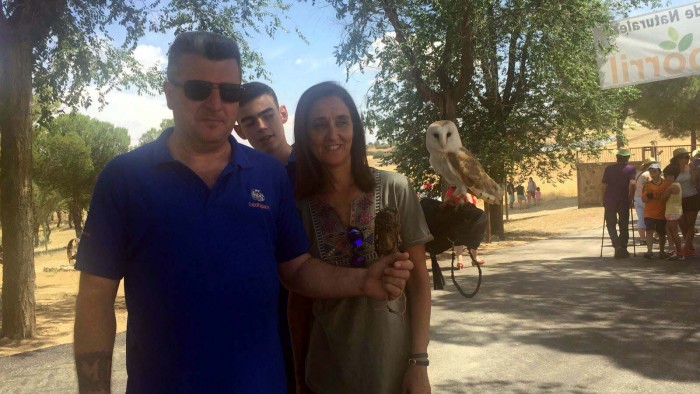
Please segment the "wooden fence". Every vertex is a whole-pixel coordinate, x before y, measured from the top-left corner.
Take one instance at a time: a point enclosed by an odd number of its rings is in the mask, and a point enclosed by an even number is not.
[[[645,158],[653,157],[664,166],[669,164],[674,150],[682,147],[691,152],[691,148],[690,145],[681,144],[679,145],[655,146],[651,146],[628,148],[631,152],[630,162],[642,162]],[[608,149],[601,151],[599,157],[591,156],[579,156],[578,161],[580,163],[612,163],[616,162],[615,149]]]

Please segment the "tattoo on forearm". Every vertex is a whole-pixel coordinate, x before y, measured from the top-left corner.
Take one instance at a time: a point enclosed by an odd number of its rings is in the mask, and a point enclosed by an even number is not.
[[[77,354],[75,358],[80,393],[103,390],[110,391],[111,376],[112,356],[112,352],[90,352],[92,353]]]

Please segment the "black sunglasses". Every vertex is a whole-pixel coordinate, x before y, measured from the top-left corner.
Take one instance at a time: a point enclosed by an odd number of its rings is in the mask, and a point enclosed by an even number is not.
[[[362,255],[358,254],[359,249],[363,246],[364,242],[364,237],[362,232],[359,228],[355,227],[350,227],[347,231],[347,238],[352,248],[352,256],[350,260],[350,264],[352,267],[359,268],[364,267],[366,260]]]
[[[240,99],[243,89],[240,84],[228,83],[215,83],[207,81],[197,80],[188,80],[181,84],[170,80],[171,84],[177,87],[182,87],[187,98],[194,101],[204,101],[210,96],[213,89],[218,89],[220,97],[223,102],[231,103],[238,102]]]

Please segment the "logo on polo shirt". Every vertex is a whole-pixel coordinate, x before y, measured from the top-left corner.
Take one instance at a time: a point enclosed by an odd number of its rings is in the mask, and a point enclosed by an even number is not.
[[[251,192],[251,198],[252,198],[257,201],[261,202],[265,200],[265,198],[261,191],[257,189],[252,189]]]
[[[251,198],[258,202],[250,202],[248,203],[249,207],[257,208],[262,209],[269,210],[270,208],[268,205],[260,203],[266,200],[263,194],[260,190],[256,189],[252,189],[251,192]]]

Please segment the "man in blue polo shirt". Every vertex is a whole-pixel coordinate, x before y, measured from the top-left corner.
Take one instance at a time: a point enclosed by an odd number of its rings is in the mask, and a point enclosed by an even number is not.
[[[116,328],[114,302],[119,284],[123,277],[128,314],[127,349],[127,392],[208,392],[281,393],[286,391],[278,326],[278,276],[288,288],[311,297],[346,297],[364,294],[377,299],[400,297],[412,265],[407,254],[396,254],[365,270],[336,268],[310,258],[306,237],[293,202],[290,184],[281,165],[275,159],[238,144],[230,134],[237,116],[241,77],[240,56],[236,42],[214,33],[191,32],[180,34],[170,48],[166,82],[163,87],[176,124],[153,142],[110,161],[97,181],[75,268],[81,271],[79,294],[77,298],[74,349],[80,392],[108,392],[110,388],[112,352]]]

